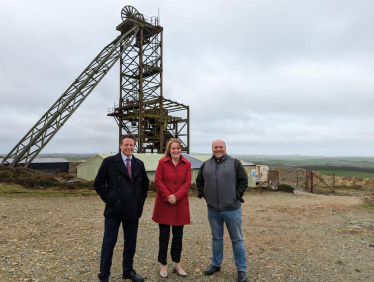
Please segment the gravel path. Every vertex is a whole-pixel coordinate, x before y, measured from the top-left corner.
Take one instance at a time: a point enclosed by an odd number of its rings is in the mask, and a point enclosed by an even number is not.
[[[356,207],[362,203],[362,198],[325,195],[315,195],[303,192],[293,194],[274,192],[259,194],[246,194],[243,208],[243,230],[248,257],[249,281],[374,281],[374,209]],[[15,198],[1,196],[0,201],[0,281],[98,281],[97,276],[103,228],[103,204],[98,196],[46,197],[21,197]],[[224,261],[221,272],[209,277],[203,275],[202,270],[210,264],[211,249],[210,232],[207,219],[205,201],[191,195],[190,199],[192,224],[185,227],[184,248],[182,255],[182,265],[188,274],[185,279],[170,273],[168,279],[159,278],[159,265],[157,261],[158,239],[158,225],[151,220],[155,193],[151,193],[146,202],[145,210],[140,222],[137,253],[135,259],[135,270],[149,281],[236,281],[236,273],[230,241],[226,231]],[[121,281],[121,264],[122,244],[120,239],[115,249],[111,281]],[[171,272],[171,262],[169,262],[169,272]]]

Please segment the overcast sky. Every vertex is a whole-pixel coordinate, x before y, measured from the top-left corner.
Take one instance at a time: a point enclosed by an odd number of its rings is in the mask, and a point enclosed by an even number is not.
[[[279,155],[374,156],[374,16],[374,1],[322,0],[271,0],[233,0],[229,1],[209,0],[163,0],[124,1],[114,0],[0,0],[0,153],[8,153],[70,85],[104,47],[120,34],[115,28],[121,21],[121,9],[126,5],[131,5],[146,16],[157,16],[159,8],[161,24],[164,28],[164,97],[190,106],[190,128],[191,152],[210,153],[211,141],[218,138],[226,140],[228,154]],[[118,128],[114,119],[106,116],[108,108],[118,101],[119,89],[119,61],[112,69],[41,153],[98,153],[117,151]]]

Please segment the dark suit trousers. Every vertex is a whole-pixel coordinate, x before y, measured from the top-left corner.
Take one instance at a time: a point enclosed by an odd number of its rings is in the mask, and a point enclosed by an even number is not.
[[[167,263],[167,256],[168,246],[170,235],[170,225],[160,224],[159,225],[160,232],[159,241],[159,249],[158,260],[161,264],[166,265]],[[172,230],[173,236],[171,248],[171,257],[173,262],[179,263],[180,261],[181,254],[182,250],[183,228],[185,226],[181,225],[183,226],[172,226]]]
[[[101,279],[109,276],[112,263],[113,251],[117,241],[118,233],[121,222],[122,223],[124,238],[123,263],[123,272],[130,272],[133,268],[133,259],[136,249],[136,243],[138,227],[138,220],[134,221],[130,220],[125,220],[105,218],[105,228],[103,241],[101,255],[100,272],[98,276]]]

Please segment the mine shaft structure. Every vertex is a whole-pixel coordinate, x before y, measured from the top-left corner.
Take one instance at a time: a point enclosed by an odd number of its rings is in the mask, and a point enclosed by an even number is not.
[[[152,153],[164,153],[167,140],[173,137],[181,140],[182,144],[182,151],[189,153],[189,107],[185,105],[164,98],[162,89],[163,85],[163,29],[159,24],[159,17],[146,18],[132,7],[127,6],[122,11],[122,15],[123,23],[116,27],[122,34],[126,34],[132,29],[134,25],[139,27],[136,39],[122,54],[120,61],[120,94],[119,103],[109,110],[108,116],[114,117],[119,127],[119,136],[128,133],[134,134],[137,138],[136,152],[141,153],[151,152]],[[174,116],[175,111],[181,116]]]
[[[131,133],[135,135],[138,141],[136,151],[140,153],[150,152],[155,153],[163,153],[168,139],[172,137],[180,139],[182,143],[182,151],[189,153],[189,107],[185,105],[164,98],[162,91],[162,33],[163,29],[159,24],[159,17],[146,18],[133,7],[125,6],[121,12],[123,22],[116,28],[122,33],[104,48],[61,96],[20,141],[2,161],[0,165],[19,166],[22,162],[24,167],[27,167],[55,135],[119,59],[120,59],[120,93],[119,104],[112,109],[108,115],[114,117],[118,123],[120,136],[125,133]],[[171,116],[175,112],[180,112],[182,117]]]

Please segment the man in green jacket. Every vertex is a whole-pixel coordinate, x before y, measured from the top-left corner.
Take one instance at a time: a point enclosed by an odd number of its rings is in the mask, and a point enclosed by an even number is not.
[[[206,201],[208,209],[208,217],[212,234],[212,250],[213,252],[211,265],[203,271],[205,275],[210,275],[220,270],[222,262],[224,241],[223,242],[224,223],[225,223],[231,239],[238,276],[238,282],[247,282],[246,256],[242,232],[242,226],[241,203],[244,201],[242,197],[248,186],[248,176],[240,161],[226,154],[226,146],[224,140],[215,140],[212,144],[212,150],[213,154],[212,158],[204,162],[199,171],[196,182],[199,193],[198,198],[204,197]]]

